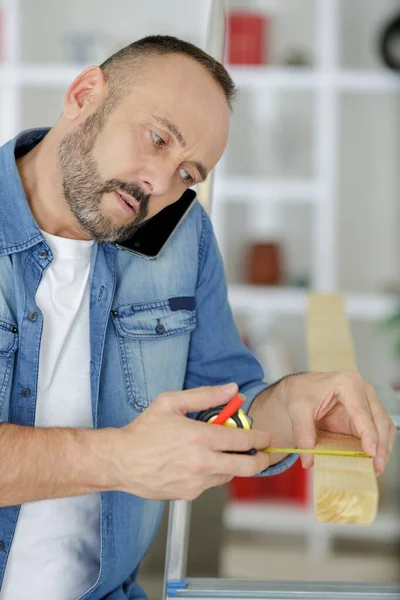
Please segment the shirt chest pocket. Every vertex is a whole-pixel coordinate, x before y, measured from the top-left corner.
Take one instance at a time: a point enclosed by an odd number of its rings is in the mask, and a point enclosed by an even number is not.
[[[113,309],[112,314],[117,333],[121,364],[128,402],[137,411],[143,411],[161,392],[182,389],[185,377],[191,332],[196,327],[195,297],[180,297],[149,303],[134,304]]]
[[[0,415],[1,413],[5,399],[9,397],[11,386],[11,378],[14,366],[15,353],[18,347],[18,331],[15,325],[7,321],[0,318]]]

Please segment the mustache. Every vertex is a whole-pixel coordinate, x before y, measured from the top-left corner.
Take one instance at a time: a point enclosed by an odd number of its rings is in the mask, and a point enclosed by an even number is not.
[[[148,202],[150,198],[150,194],[146,194],[140,186],[140,185],[134,182],[130,183],[120,180],[115,179],[107,181],[101,192],[103,193],[107,193],[115,191],[118,189],[126,194],[131,196],[137,200],[140,204],[144,204]]]

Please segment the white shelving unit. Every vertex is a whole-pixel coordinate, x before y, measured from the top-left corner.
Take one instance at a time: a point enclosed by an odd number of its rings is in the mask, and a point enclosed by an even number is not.
[[[396,75],[389,73],[381,73],[353,70],[339,71],[330,77],[313,69],[302,69],[267,67],[230,67],[229,71],[235,82],[240,88],[274,90],[292,90],[296,91],[313,90],[334,86],[338,91],[352,91],[368,93],[385,92],[400,92],[400,80]],[[81,71],[86,65],[72,65],[59,64],[45,65],[32,63],[23,65],[11,60],[6,60],[0,67],[0,74],[2,82],[7,86],[11,84],[21,86],[28,85],[43,86],[66,87]]]
[[[244,284],[231,284],[229,288],[229,300],[236,313],[246,313],[249,308],[249,300],[250,296],[252,310],[263,311],[277,315],[300,316],[305,315],[307,299],[306,291],[296,288],[277,287],[270,289],[260,286],[255,286]],[[398,306],[398,299],[395,295],[365,294],[350,293],[345,296],[345,305],[347,313],[351,319],[362,321],[375,321],[393,313]]]
[[[265,205],[273,203],[308,206],[313,211],[312,232],[312,254],[313,260],[311,278],[313,289],[324,293],[338,290],[339,275],[338,268],[339,221],[338,216],[340,103],[344,92],[367,94],[400,92],[400,79],[392,73],[367,70],[345,70],[339,66],[339,20],[340,0],[316,0],[315,5],[315,68],[238,67],[234,65],[228,69],[238,87],[255,94],[269,94],[282,91],[299,92],[313,92],[314,98],[313,155],[314,175],[313,179],[266,179],[252,176],[230,177],[219,174],[220,166],[216,169],[213,199],[213,222],[223,257],[227,259],[227,250],[224,244],[227,234],[224,210],[226,203],[235,204]],[[308,555],[315,560],[323,560],[331,551],[334,539],[346,537],[361,540],[400,541],[400,513],[394,509],[383,509],[372,527],[356,527],[323,525],[316,522],[313,508],[267,502],[240,502],[230,501],[224,511],[224,524],[228,529],[273,534],[300,534],[306,537]],[[306,291],[296,288],[277,287],[273,288],[240,284],[229,284],[229,300],[236,315],[265,315],[271,317],[304,316],[306,312]],[[345,298],[346,312],[352,321],[375,322],[394,312],[399,302],[395,295],[364,293],[348,293]],[[308,486],[312,489],[312,473],[308,471]]]
[[[338,68],[330,73],[322,72],[314,69],[302,68],[255,67],[244,67],[239,66],[230,68],[230,73],[237,85],[241,87],[260,89],[260,88],[278,90],[313,90],[333,87],[339,91],[346,91],[350,90],[366,92],[389,91],[400,91],[400,81],[398,76],[389,72],[379,73],[372,71],[365,71],[349,70],[343,71]]]
[[[392,511],[381,511],[372,525],[365,527],[353,527],[341,524],[323,524],[316,521],[314,511],[308,508],[287,504],[252,502],[230,502],[224,512],[224,524],[229,530],[244,531],[250,531],[256,533],[297,535],[306,537],[307,553],[313,560],[323,560],[330,552],[335,539],[345,539],[388,542],[397,542],[400,538],[400,513]]]
[[[272,201],[273,202],[317,203],[321,196],[321,191],[317,184],[304,180],[276,180],[272,181],[263,178],[247,177],[240,177],[220,178],[216,177],[214,192],[219,201],[229,200],[229,202],[248,203],[255,203]]]
[[[217,166],[213,199],[213,222],[223,255],[226,260],[225,238],[226,234],[224,208],[227,203],[258,205],[275,204],[309,205],[313,210],[312,241],[312,253],[311,282],[313,290],[329,292],[338,290],[338,246],[339,240],[338,223],[339,143],[341,94],[345,92],[370,93],[400,92],[400,79],[389,71],[345,70],[339,66],[339,38],[340,0],[315,0],[315,68],[286,68],[263,66],[229,66],[230,73],[238,86],[255,94],[265,94],[283,91],[312,91],[314,95],[314,154],[313,158],[315,177],[309,180],[269,179],[220,175]],[[284,314],[287,308],[290,314],[302,314],[305,307],[304,295],[301,291],[293,289],[261,289],[244,285],[230,285],[230,296],[233,309],[251,313],[255,311]],[[396,298],[375,294],[351,294],[346,302],[350,318],[377,320],[390,313],[396,305]]]

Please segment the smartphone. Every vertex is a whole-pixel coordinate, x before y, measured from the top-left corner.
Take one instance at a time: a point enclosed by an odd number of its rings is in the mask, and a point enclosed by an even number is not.
[[[168,206],[149,219],[143,222],[134,234],[128,239],[122,242],[117,243],[116,247],[120,249],[143,257],[150,260],[156,260],[163,248],[195,203],[196,195],[195,190],[187,189],[179,200]]]

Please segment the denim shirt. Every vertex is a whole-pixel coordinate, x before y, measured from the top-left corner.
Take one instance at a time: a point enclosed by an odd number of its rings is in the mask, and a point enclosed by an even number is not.
[[[124,426],[133,421],[161,392],[236,381],[245,397],[247,410],[257,394],[267,387],[261,366],[239,337],[227,299],[227,289],[223,266],[210,221],[197,201],[156,260],[148,260],[116,248],[114,244],[94,244],[91,258],[90,303],[91,395],[94,428]],[[43,317],[35,301],[36,291],[53,255],[30,211],[14,158],[27,152],[46,135],[49,129],[27,130],[0,148],[0,421],[34,427],[39,357]],[[97,583],[80,598],[117,600],[146,598],[135,581],[138,565],[155,537],[163,510],[163,502],[149,500],[121,492],[103,492],[101,496],[101,566]],[[20,506],[0,507],[0,586],[3,578]],[[267,475],[277,474],[292,465],[296,457],[289,457],[266,471]]]

